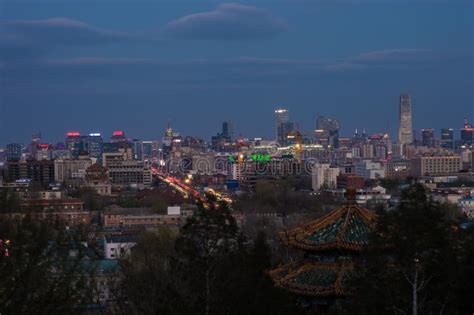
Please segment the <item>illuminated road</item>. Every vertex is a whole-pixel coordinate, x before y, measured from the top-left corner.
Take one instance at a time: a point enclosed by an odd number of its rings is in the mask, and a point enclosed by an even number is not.
[[[166,183],[171,187],[180,192],[184,195],[192,198],[197,201],[201,202],[206,205],[207,201],[205,197],[201,195],[201,193],[194,188],[175,177],[168,175],[164,175],[156,168],[152,167],[151,170],[154,177]],[[232,201],[230,198],[224,197],[218,192],[217,192],[212,189],[208,189],[206,192],[216,197],[217,200],[226,202],[230,204]]]

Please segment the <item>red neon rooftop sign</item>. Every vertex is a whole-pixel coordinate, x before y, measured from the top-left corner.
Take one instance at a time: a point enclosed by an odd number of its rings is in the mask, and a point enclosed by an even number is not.
[[[124,136],[124,131],[117,130],[119,131],[114,131],[112,135],[112,136],[116,137],[114,136]]]
[[[80,133],[76,131],[71,131],[73,132],[68,132],[67,135],[69,137],[79,137],[80,135]]]

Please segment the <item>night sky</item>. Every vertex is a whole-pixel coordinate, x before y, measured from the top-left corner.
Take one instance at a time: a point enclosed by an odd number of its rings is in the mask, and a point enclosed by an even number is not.
[[[369,133],[389,130],[395,137],[398,117],[398,96],[402,91],[412,94],[414,129],[432,127],[438,129],[442,127],[461,128],[464,117],[474,120],[473,0],[265,0],[234,3],[202,0],[96,1],[63,0],[51,1],[0,0],[0,146],[10,142],[28,142],[33,131],[41,131],[46,141],[61,141],[67,131],[101,132],[108,137],[114,129],[122,129],[132,138],[161,139],[168,122],[182,134],[209,137],[219,131],[223,120],[234,120],[238,135],[270,137],[274,135],[274,109],[281,106],[290,109],[292,118],[303,132],[313,130],[317,114],[340,119],[343,134],[351,134],[355,128],[366,128]]]

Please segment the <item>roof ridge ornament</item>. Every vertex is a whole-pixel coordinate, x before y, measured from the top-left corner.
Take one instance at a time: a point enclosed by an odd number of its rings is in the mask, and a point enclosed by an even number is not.
[[[348,205],[352,205],[357,204],[356,197],[356,189],[353,187],[347,187],[346,192],[346,204]]]

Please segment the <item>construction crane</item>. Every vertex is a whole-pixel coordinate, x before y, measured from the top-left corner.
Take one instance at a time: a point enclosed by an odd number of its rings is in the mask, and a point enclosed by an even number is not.
[[[301,132],[297,131],[292,131],[287,134],[287,140],[294,142],[294,149],[297,161],[301,163],[302,158],[303,144],[303,135]]]

